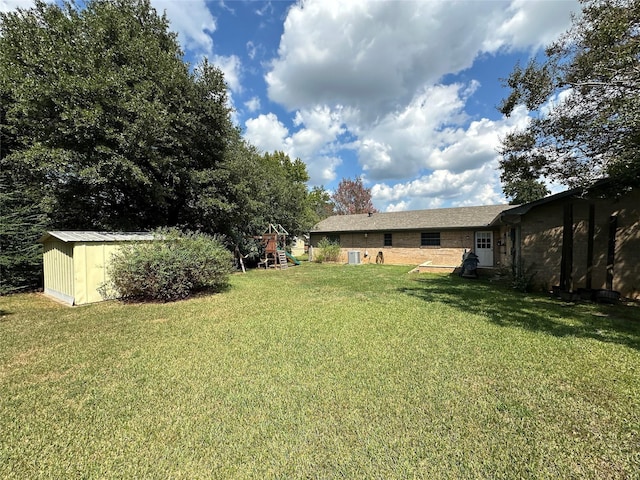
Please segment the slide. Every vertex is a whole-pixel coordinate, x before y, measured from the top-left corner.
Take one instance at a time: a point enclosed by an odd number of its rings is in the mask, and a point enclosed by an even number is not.
[[[289,260],[295,265],[300,265],[300,261],[289,253],[287,252],[285,252],[288,259]]]

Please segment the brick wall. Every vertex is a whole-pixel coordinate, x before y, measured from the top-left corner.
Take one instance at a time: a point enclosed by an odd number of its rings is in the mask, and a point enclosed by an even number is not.
[[[348,251],[359,251],[362,263],[375,262],[378,252],[383,252],[385,264],[418,265],[425,262],[431,262],[432,265],[440,267],[455,267],[460,265],[463,253],[473,248],[475,231],[471,230],[440,231],[440,247],[421,246],[421,231],[401,231],[391,232],[392,246],[384,246],[384,233],[378,232],[365,234],[360,232],[354,233],[343,233],[339,235],[342,249],[342,262],[348,262]],[[327,235],[311,233],[311,245],[317,248],[317,243]],[[500,262],[500,251],[499,247],[494,247],[494,262]],[[494,235],[494,244],[498,237],[497,231]]]
[[[592,289],[606,288],[607,258],[609,235],[609,219],[611,215],[617,215],[617,223],[615,253],[615,261],[613,271],[613,288],[629,298],[640,298],[640,192],[635,191],[618,201],[602,199],[565,199],[535,208],[522,217],[521,228],[522,247],[521,255],[526,267],[531,267],[536,274],[535,280],[541,287],[549,288],[560,283],[563,229],[563,208],[570,201],[573,205],[573,250],[572,289],[585,288],[587,279],[589,211],[590,205],[595,206],[593,250]]]

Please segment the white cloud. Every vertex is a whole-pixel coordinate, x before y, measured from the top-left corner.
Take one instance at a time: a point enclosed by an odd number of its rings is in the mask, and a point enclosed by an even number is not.
[[[375,206],[385,211],[409,210],[441,207],[446,205],[457,206],[494,204],[507,203],[501,191],[495,188],[498,174],[496,170],[497,164],[492,162],[473,170],[468,170],[461,174],[455,174],[447,170],[436,170],[429,174],[408,182],[391,185],[380,183],[372,186],[372,198]]]
[[[470,67],[477,56],[484,52],[493,52],[507,45],[515,47],[537,46],[554,37],[568,25],[570,10],[576,6],[576,2],[559,1],[535,2],[516,0],[510,4],[503,2],[405,2],[353,0],[309,0],[291,7],[287,15],[277,57],[265,77],[270,98],[293,110],[320,104],[351,106],[360,110],[364,120],[373,122],[379,117],[407,104],[419,89],[435,84],[446,74],[457,73]]]
[[[307,161],[307,170],[311,179],[311,183],[317,185],[323,185],[336,179],[336,168],[342,164],[342,159],[334,156],[319,156]]]
[[[272,14],[274,10],[272,5],[270,1],[268,1],[261,7],[263,8],[257,9],[255,10],[255,14],[262,17],[263,16],[267,15]]]
[[[216,29],[216,20],[207,6],[205,0],[190,0],[186,9],[184,3],[170,0],[151,0],[152,5],[161,15],[165,10],[171,25],[171,29],[177,32],[181,46],[199,55],[210,55],[213,51],[213,42],[211,35]]]
[[[445,170],[456,173],[472,170],[496,159],[500,140],[514,127],[523,128],[528,122],[525,108],[517,108],[509,118],[504,117],[497,120],[482,119],[469,122],[463,110],[468,97],[475,87],[466,88],[456,85],[430,87],[415,97],[403,111],[387,115],[371,128],[360,128],[359,133],[358,154],[360,163],[371,179],[376,180],[408,179],[428,170]]]
[[[471,78],[463,83],[441,84],[445,75],[459,73],[471,67],[478,56],[516,50],[534,50],[552,41],[570,25],[570,12],[578,9],[577,0],[563,1],[420,2],[308,0],[289,8],[277,56],[265,76],[270,99],[296,112],[294,125],[299,130],[285,139],[290,154],[295,153],[307,163],[313,182],[331,177],[336,167],[323,155],[329,150],[353,149],[364,172],[372,182],[375,206],[389,211],[457,205],[504,203],[497,170],[499,140],[515,127],[523,128],[528,120],[528,111],[518,107],[509,118],[471,118],[467,112],[469,103],[481,85]],[[308,112],[315,112],[325,123],[314,123]],[[328,121],[333,114],[337,121]]]
[[[231,13],[231,14],[235,14],[235,9],[232,8],[225,4],[224,0],[219,0],[219,3],[218,3],[221,8]]]
[[[231,91],[235,92],[239,92],[243,89],[240,82],[241,70],[241,61],[236,55],[228,56],[213,55],[211,58],[211,62],[223,72],[225,80]]]
[[[345,131],[342,120],[342,109],[331,110],[327,107],[318,107],[308,110],[303,110],[296,112],[293,122],[298,129],[291,133],[275,114],[260,115],[245,122],[245,138],[254,145],[264,151],[282,150],[292,158],[300,158],[306,163],[312,184],[322,184],[334,180],[336,176],[336,169],[343,161],[334,153],[345,146],[339,142],[339,138]]]
[[[195,58],[202,57],[208,57],[223,73],[230,90],[234,92],[241,92],[241,86],[240,80],[242,67],[239,57],[235,55],[227,56],[215,54],[212,35],[217,29],[216,19],[207,6],[205,0],[189,0],[187,9],[183,2],[168,0],[151,0],[152,5],[161,14],[166,11],[166,15],[170,22],[170,29],[178,33],[178,39],[183,49],[188,50]],[[229,8],[221,2],[221,7],[227,9]]]
[[[6,12],[13,11],[19,8],[24,9],[28,9],[34,6],[35,2],[34,0],[0,0],[0,12]]]
[[[433,131],[433,138],[426,140],[431,143],[423,146],[425,157],[402,155],[402,149],[407,147],[402,142],[402,134],[398,138],[398,147],[393,153],[393,168],[400,172],[410,172],[406,175],[381,175],[379,171],[369,168],[368,172],[370,177],[379,179],[414,178],[418,172],[427,172],[417,180],[396,184],[391,190],[380,183],[375,189],[381,201],[389,201],[388,207],[398,209],[398,199],[402,208],[436,208],[445,204],[455,206],[503,203],[504,199],[497,170],[499,155],[497,151],[501,139],[514,128],[524,128],[529,119],[525,108],[519,107],[513,113],[511,117],[494,120],[483,119],[471,122],[468,127],[449,128]],[[394,196],[389,197],[389,191],[394,191]]]
[[[244,136],[248,141],[260,149],[266,152],[281,151],[287,151],[286,139],[289,133],[288,129],[278,119],[276,115],[272,113],[259,115],[255,118],[247,120],[245,123],[246,130]]]
[[[252,61],[255,57],[257,52],[257,49],[255,45],[252,41],[248,41],[246,44],[247,54]]]
[[[291,141],[293,149],[300,155],[308,155],[320,150],[331,148],[331,143],[336,141],[339,136],[344,132],[340,109],[332,110],[325,106],[316,106],[315,108],[296,112],[293,122],[295,126],[304,126],[293,135]]]
[[[260,110],[261,105],[260,98],[256,96],[255,96],[248,100],[248,101],[244,102],[245,107],[247,108],[249,112],[255,112],[259,110]]]
[[[445,86],[441,85],[429,87],[418,93],[404,109],[387,114],[371,127],[366,124],[355,128],[361,141],[358,153],[360,162],[364,169],[373,179],[392,178],[405,178],[414,176],[422,169],[428,167],[427,161],[435,149],[454,140],[451,133],[452,125],[460,124],[467,119],[463,109],[466,95],[474,90],[472,88],[464,89],[460,84]]]
[[[472,122],[467,129],[457,129],[454,134],[455,140],[443,148],[434,150],[426,161],[426,167],[433,169],[445,168],[455,173],[459,173],[476,168],[496,158],[500,140],[511,128],[512,122],[503,120],[499,121],[493,121],[486,119]]]
[[[501,48],[506,48],[510,50],[521,48],[530,48],[535,49],[544,47],[558,38],[560,34],[566,30],[571,13],[578,10],[578,2],[573,0],[538,1],[524,0],[513,0],[502,18],[498,18],[482,46],[484,51],[493,52]]]
[[[555,94],[548,99],[539,109],[540,114],[545,117],[549,115],[552,111],[563,106],[568,106],[568,100],[570,100],[574,93],[574,88],[568,88]]]

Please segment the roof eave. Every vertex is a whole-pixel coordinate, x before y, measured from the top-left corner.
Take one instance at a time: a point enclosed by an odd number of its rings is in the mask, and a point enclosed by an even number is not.
[[[418,231],[433,231],[456,230],[470,230],[485,229],[495,227],[494,222],[488,224],[457,226],[428,226],[384,228],[363,228],[347,230],[346,229],[326,230],[311,230],[309,234],[341,234],[352,233],[395,232]]]

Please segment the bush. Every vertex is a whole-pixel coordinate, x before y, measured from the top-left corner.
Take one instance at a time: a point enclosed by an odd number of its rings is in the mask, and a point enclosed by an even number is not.
[[[174,229],[157,231],[157,241],[126,244],[113,255],[108,271],[110,280],[103,288],[104,296],[126,299],[172,301],[185,298],[197,291],[219,291],[228,284],[228,277],[232,270],[232,254],[218,241],[212,237],[199,233],[182,233]]]
[[[341,248],[339,244],[331,242],[327,238],[323,238],[323,239],[319,241],[314,254],[314,261],[319,263],[326,262],[339,262],[341,257]]]
[[[534,279],[536,275],[535,270],[535,264],[533,264],[526,266],[523,260],[520,260],[517,267],[511,277],[511,285],[514,289],[524,293],[531,291],[534,285]]]

